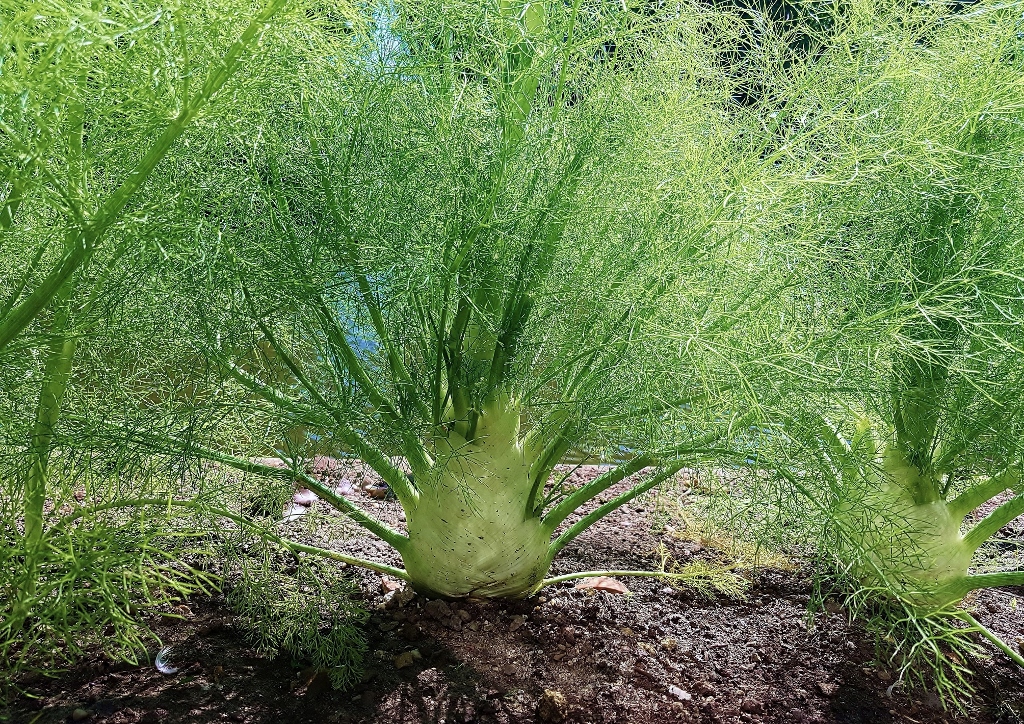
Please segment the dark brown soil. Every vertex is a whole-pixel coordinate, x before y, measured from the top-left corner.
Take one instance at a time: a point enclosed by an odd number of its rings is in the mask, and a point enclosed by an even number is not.
[[[872,640],[833,602],[811,617],[806,614],[812,585],[796,571],[763,568],[751,575],[751,586],[744,600],[675,590],[656,579],[625,578],[632,593],[624,595],[575,588],[575,581],[547,588],[535,599],[513,602],[430,602],[417,597],[403,605],[385,604],[381,575],[356,570],[365,606],[373,612],[367,627],[371,654],[364,681],[345,693],[331,690],[325,674],[304,669],[287,658],[263,659],[243,641],[221,599],[192,599],[183,621],[162,623],[155,629],[184,659],[179,673],[164,676],[151,665],[131,667],[94,658],[59,678],[33,683],[34,699],[23,697],[6,714],[8,722],[70,722],[75,711],[86,722],[364,722],[405,724],[475,722],[775,722],[1015,724],[1024,721],[1024,673],[994,649],[990,660],[973,662],[977,692],[966,714],[945,712],[934,693],[893,686],[893,672],[876,662]],[[661,541],[677,560],[713,559],[720,554],[671,534],[652,535],[650,513],[640,504],[613,514],[574,541],[556,562],[554,574],[597,569],[652,569],[659,564],[655,549]],[[1022,590],[988,590],[972,601],[978,618],[1010,642],[1024,641]],[[358,536],[333,543],[347,552],[399,564],[397,557],[377,541]],[[361,504],[400,526],[398,504],[356,494]],[[596,473],[593,469],[577,471],[580,482]]]

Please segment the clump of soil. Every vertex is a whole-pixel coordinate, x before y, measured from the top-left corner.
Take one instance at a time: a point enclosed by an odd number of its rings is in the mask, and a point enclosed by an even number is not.
[[[184,619],[165,617],[155,628],[175,654],[176,674],[162,674],[152,664],[134,668],[95,657],[56,679],[29,682],[34,698],[24,697],[0,717],[12,722],[212,722],[479,723],[560,722],[813,723],[876,724],[887,722],[979,724],[1013,724],[1024,720],[1024,673],[994,649],[990,661],[973,662],[978,693],[965,714],[946,713],[934,693],[894,686],[894,672],[876,661],[872,640],[848,619],[836,601],[809,617],[810,582],[798,572],[763,568],[753,574],[745,599],[675,589],[656,579],[625,578],[630,594],[576,588],[576,580],[548,588],[535,598],[511,602],[423,600],[368,571],[351,571],[361,586],[362,604],[373,612],[367,627],[371,653],[363,680],[349,691],[331,691],[328,676],[285,658],[262,658],[244,642],[221,598],[193,599],[175,612]],[[717,556],[697,543],[651,532],[650,512],[641,503],[612,514],[575,540],[557,560],[553,574],[596,569],[651,569],[657,566],[659,542],[681,563]],[[983,591],[974,601],[978,618],[1010,642],[1024,641],[1024,598],[1017,589]],[[333,541],[317,536],[316,543],[399,565],[397,556],[376,540],[358,535]],[[402,524],[401,510],[395,501],[375,499],[355,488],[357,501],[397,528]],[[583,483],[598,471],[584,467],[573,474]]]

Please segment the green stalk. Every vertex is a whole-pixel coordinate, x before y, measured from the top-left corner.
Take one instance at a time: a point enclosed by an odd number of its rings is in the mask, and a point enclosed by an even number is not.
[[[1010,522],[1024,513],[1024,495],[1019,495],[1000,506],[973,527],[964,537],[963,542],[971,551],[975,551],[993,535]]]
[[[972,625],[986,638],[998,648],[1005,653],[1016,663],[1020,666],[1024,668],[1024,657],[1014,651],[994,633],[975,619],[973,615],[967,612],[959,612],[958,616]]]
[[[549,511],[543,518],[544,525],[552,532],[571,514],[581,506],[615,484],[647,467],[653,465],[656,461],[650,456],[640,456],[603,474],[570,495]]]
[[[120,508],[150,506],[176,507],[202,511],[232,521],[239,525],[252,531],[263,538],[279,544],[294,551],[300,551],[380,572],[408,581],[409,577],[405,570],[373,561],[349,555],[336,551],[293,541],[261,528],[242,516],[221,508],[209,507],[197,501],[179,500],[171,498],[140,498],[97,505],[81,509],[63,519],[51,529],[51,533],[59,532],[78,519],[100,512]]]
[[[608,570],[598,571],[591,571],[568,574],[546,579],[541,582],[541,588],[551,585],[572,580],[602,576],[637,577],[644,577],[676,580],[680,579],[693,578],[692,574],[661,571],[629,570]]]
[[[1021,480],[1018,472],[1011,470],[1006,470],[991,478],[987,481],[971,488],[954,499],[947,504],[950,513],[955,519],[962,520],[971,512],[981,505],[1008,489],[1013,487]]]
[[[638,496],[665,481],[685,466],[685,462],[677,462],[661,472],[655,474],[649,479],[598,507],[565,530],[549,547],[549,561],[553,559],[565,546],[581,533],[602,518]]]
[[[406,549],[408,542],[407,538],[366,513],[342,496],[338,495],[311,476],[305,473],[288,469],[275,468],[258,464],[204,447],[192,445],[190,450],[209,460],[223,463],[241,471],[290,480],[299,480],[308,488],[335,508],[344,513],[355,522],[376,535],[400,552]]]
[[[51,339],[47,354],[42,385],[29,449],[30,465],[24,492],[24,526],[25,568],[15,596],[14,628],[19,628],[27,614],[36,590],[38,565],[43,537],[43,514],[48,485],[48,467],[54,431],[59,421],[63,402],[77,346],[77,340],[66,336],[70,312],[69,298],[73,293],[74,284],[69,284],[62,288],[58,301],[60,309],[51,326]]]
[[[1024,586],[1024,571],[1010,571],[985,574],[979,574],[966,576],[947,585],[942,591],[948,591],[951,596],[955,595],[957,599],[961,598],[971,591],[987,588],[1010,586]]]

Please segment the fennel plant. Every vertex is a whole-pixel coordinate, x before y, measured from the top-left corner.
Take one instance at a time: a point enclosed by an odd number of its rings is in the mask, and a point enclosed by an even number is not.
[[[975,12],[950,18],[931,8],[853,17],[838,56],[824,57],[830,80],[800,95],[801,123],[815,124],[823,114],[832,121],[833,137],[805,144],[797,155],[799,173],[821,184],[808,198],[808,215],[796,226],[811,273],[794,302],[805,310],[800,322],[810,339],[803,369],[818,390],[809,390],[787,423],[790,464],[784,473],[826,521],[826,536],[843,569],[874,595],[895,599],[927,640],[923,649],[906,643],[906,651],[930,657],[940,679],[947,658],[931,634],[938,614],[963,618],[1021,664],[1024,660],[956,605],[972,589],[1024,584],[1024,570],[974,572],[975,552],[1024,511],[1020,415],[1024,396],[1021,278],[1023,273],[1021,174],[1024,68],[1021,64],[1019,19],[998,6],[983,6]],[[944,694],[964,685],[963,678],[953,675]],[[1002,495],[983,515],[974,511]]]
[[[198,299],[186,312],[206,330],[198,349],[221,367],[230,395],[244,393],[254,421],[293,432],[278,450],[288,470],[252,461],[261,451],[234,441],[137,432],[133,439],[163,451],[181,450],[249,473],[297,480],[399,551],[406,567],[399,569],[324,549],[319,553],[390,573],[435,596],[527,597],[543,585],[553,558],[595,521],[690,465],[718,456],[759,413],[745,371],[781,288],[772,249],[757,240],[756,225],[772,208],[772,158],[751,145],[751,115],[736,110],[715,43],[734,42],[738,19],[694,6],[649,16],[618,5],[504,3],[398,4],[353,38],[350,57],[324,59],[334,77],[306,90],[293,128],[267,126],[248,159],[253,181],[206,213],[221,250],[205,279],[180,296]],[[392,529],[304,472],[304,461],[323,452],[360,458],[386,481],[406,512],[408,535]],[[613,466],[575,491],[551,477],[555,466],[572,451]],[[578,510],[634,474],[637,482],[584,515]]]
[[[146,194],[161,164],[196,161],[180,148],[213,136],[219,120],[231,119],[239,101],[274,89],[270,64],[254,60],[253,48],[262,41],[280,62],[295,42],[295,2],[272,0],[249,9],[222,2],[182,3],[0,2],[0,43],[5,48],[0,75],[0,411],[0,449],[5,543],[20,562],[4,582],[12,609],[3,613],[2,643],[27,653],[32,648],[22,631],[31,614],[43,621],[66,605],[53,561],[75,560],[75,540],[91,551],[92,529],[101,530],[109,521],[83,519],[49,503],[63,499],[81,479],[63,473],[76,467],[65,413],[82,414],[102,391],[83,384],[76,364],[86,354],[98,369],[111,368],[113,359],[88,346],[100,336],[120,295],[135,295],[137,279],[167,263],[167,252],[150,219],[166,216],[176,203],[174,193]],[[150,581],[176,580],[155,563]],[[104,450],[105,458],[116,466],[121,450]],[[146,531],[146,555],[158,557]],[[100,590],[117,591],[110,574]],[[203,134],[189,137],[188,129],[205,124]],[[188,583],[176,582],[174,588],[188,591]],[[117,485],[104,494],[119,495]]]

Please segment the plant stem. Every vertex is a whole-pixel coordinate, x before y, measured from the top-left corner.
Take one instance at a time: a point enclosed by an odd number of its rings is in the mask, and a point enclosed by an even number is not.
[[[63,519],[50,531],[57,532],[76,520],[102,511],[128,507],[157,506],[170,506],[203,511],[234,522],[252,531],[263,538],[277,543],[292,550],[304,552],[392,575],[408,582],[409,577],[406,571],[389,565],[349,555],[336,551],[293,541],[261,528],[244,517],[221,508],[209,507],[197,501],[155,498],[140,498],[97,505],[82,509]]]
[[[647,455],[638,457],[603,474],[570,495],[549,511],[543,518],[544,524],[552,531],[573,512],[581,506],[615,484],[649,466],[655,463],[653,458]]]
[[[212,461],[220,462],[242,471],[291,480],[298,480],[334,507],[345,514],[355,522],[376,535],[400,552],[404,550],[409,542],[407,538],[366,513],[342,496],[338,495],[308,474],[288,469],[275,468],[254,463],[210,449],[193,446],[191,450],[198,451],[201,456]]]
[[[964,577],[945,586],[942,590],[956,597],[961,598],[971,591],[986,588],[1006,586],[1024,586],[1024,571],[1003,572],[971,575]]]
[[[965,611],[957,614],[959,617],[968,622],[973,626],[986,638],[990,641],[998,648],[1005,653],[1016,663],[1020,666],[1024,668],[1024,657],[1014,651],[994,633],[980,623],[973,615]]]
[[[57,299],[60,309],[50,328],[51,338],[44,369],[44,375],[30,445],[30,467],[26,481],[24,496],[24,520],[25,568],[15,596],[15,628],[20,628],[21,622],[28,613],[31,599],[35,596],[38,561],[43,535],[43,514],[48,485],[48,466],[54,432],[60,418],[62,406],[78,342],[66,336],[70,312],[70,298],[74,292],[74,284],[66,284]]]
[[[978,507],[1009,488],[1013,487],[1019,479],[1019,473],[1008,469],[991,478],[987,481],[975,486],[961,494],[947,504],[950,513],[953,518],[962,521],[967,515]]]
[[[1004,526],[1024,512],[1024,495],[1019,495],[1001,505],[973,527],[964,537],[963,543],[972,550],[976,550]]]
[[[655,474],[649,479],[595,509],[565,530],[551,545],[549,549],[549,560],[553,559],[567,544],[590,526],[611,512],[643,493],[658,485],[676,473],[684,466],[686,462],[677,462],[661,472]]]
[[[567,581],[584,578],[604,576],[621,576],[644,577],[676,579],[691,578],[691,574],[681,573],[674,573],[662,571],[628,570],[602,570],[598,571],[591,571],[568,574],[542,580],[540,588]]]

